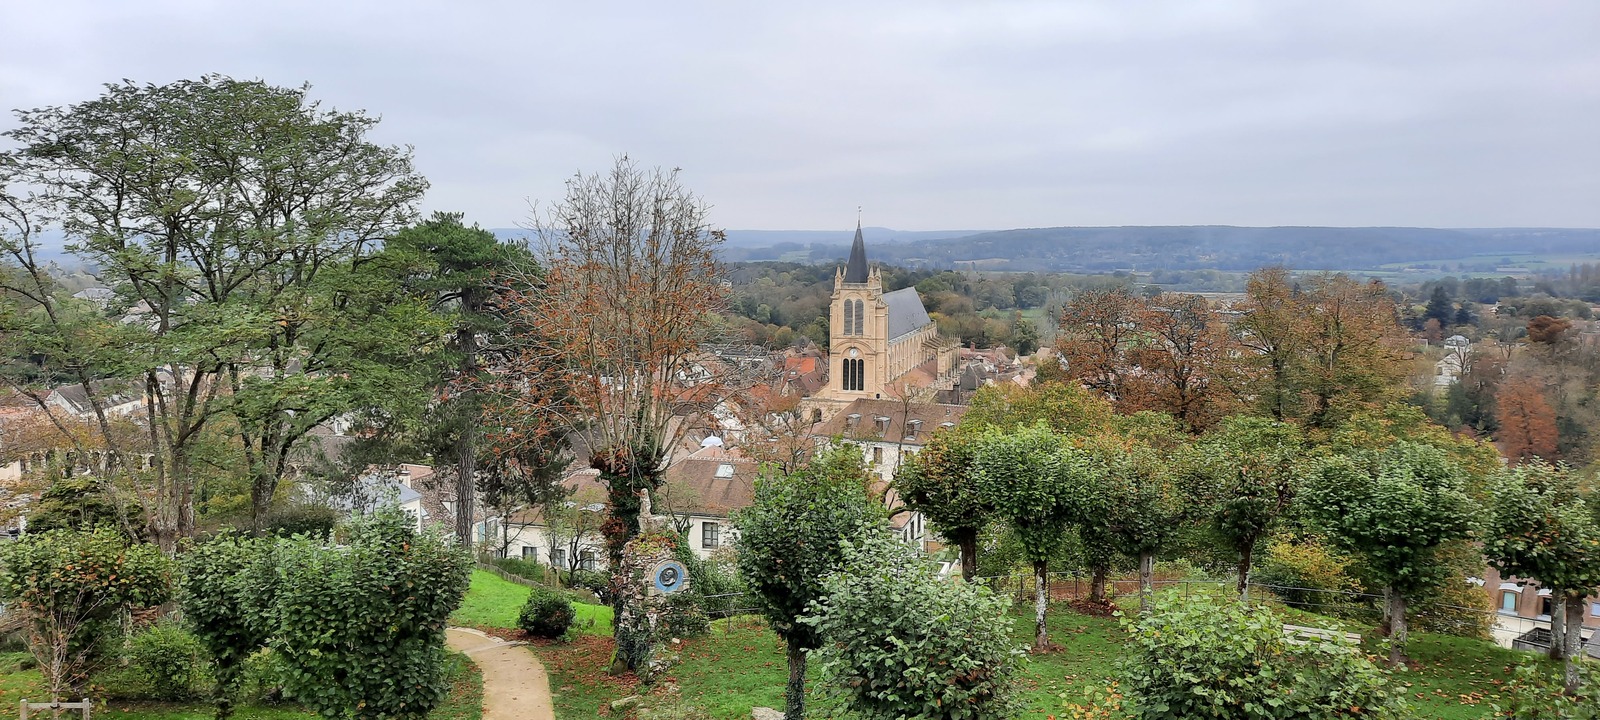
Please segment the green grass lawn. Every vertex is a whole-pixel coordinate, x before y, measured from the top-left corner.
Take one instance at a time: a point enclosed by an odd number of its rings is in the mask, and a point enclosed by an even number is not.
[[[465,655],[450,653],[447,657],[447,676],[451,686],[450,695],[428,715],[430,720],[480,720],[482,715],[482,677],[480,671]],[[105,700],[104,706],[92,710],[92,717],[113,720],[208,720],[214,716],[214,708],[206,702],[165,702],[118,700]],[[17,663],[29,656],[25,653],[9,653],[0,656],[0,698],[0,705],[15,708],[23,698],[42,703],[48,698],[42,690],[43,679],[37,670],[20,670]],[[319,716],[292,702],[274,704],[248,704],[236,706],[234,716],[239,720],[307,720]],[[89,697],[103,700],[105,690],[91,690]],[[75,713],[62,713],[63,720],[81,717]]]
[[[495,574],[480,570],[474,570],[468,592],[462,604],[450,618],[452,625],[480,628],[516,629],[519,612],[532,591],[529,587],[504,580]],[[612,608],[605,606],[573,602],[576,613],[575,625],[585,633],[609,636],[612,632]]]
[[[753,706],[782,707],[787,668],[782,645],[758,618],[743,618],[715,623],[710,635],[685,641],[680,661],[651,692],[658,697],[669,682],[677,687],[683,701],[704,709],[716,720],[744,720]],[[1499,648],[1491,643],[1426,633],[1413,633],[1409,650],[1415,669],[1396,672],[1396,681],[1406,688],[1420,720],[1465,720],[1489,717],[1502,683],[1509,679],[1508,666],[1529,655]],[[1106,687],[1124,650],[1126,637],[1116,620],[1077,614],[1062,606],[1053,607],[1048,621],[1052,640],[1061,648],[1048,654],[1027,656],[1022,663],[1024,718],[1061,717],[1065,702],[1083,702],[1088,691]],[[551,674],[557,720],[586,720],[609,716],[609,701],[641,692],[632,678],[618,679],[604,674],[613,648],[608,638],[590,636],[570,645],[548,645],[535,648]],[[1023,647],[1032,641],[1032,615],[1020,612],[1013,616],[1016,642]],[[1291,622],[1330,628],[1348,626],[1326,618],[1296,611]],[[1378,641],[1369,639],[1369,651],[1379,652]],[[807,715],[829,717],[825,707]],[[665,702],[657,697],[648,702]]]

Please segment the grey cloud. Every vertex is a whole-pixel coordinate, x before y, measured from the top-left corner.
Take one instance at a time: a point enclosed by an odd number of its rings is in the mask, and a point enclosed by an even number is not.
[[[313,95],[330,105],[379,113],[383,141],[411,144],[432,184],[430,208],[460,210],[485,225],[504,226],[525,218],[527,199],[555,199],[574,171],[601,169],[620,151],[646,163],[683,167],[686,181],[715,206],[714,221],[729,227],[834,228],[850,224],[855,205],[865,205],[871,224],[913,229],[1083,224],[1600,225],[1600,6],[1592,3],[1204,1],[1140,2],[611,3],[401,2],[234,3],[151,0],[137,3],[61,1],[0,7],[0,25],[10,31],[0,50],[0,105],[28,107],[81,100],[118,78],[160,82],[214,71],[284,84],[313,83]]]

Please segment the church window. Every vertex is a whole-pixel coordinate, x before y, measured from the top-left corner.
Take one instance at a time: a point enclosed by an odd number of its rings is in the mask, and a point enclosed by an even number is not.
[[[848,336],[855,335],[854,317],[853,310],[853,301],[847,299],[843,306],[843,335]]]
[[[854,323],[856,335],[865,335],[864,320],[864,302],[858,299],[854,301]]]
[[[864,359],[844,359],[843,364],[843,388],[847,391],[863,391],[865,386],[864,375]]]

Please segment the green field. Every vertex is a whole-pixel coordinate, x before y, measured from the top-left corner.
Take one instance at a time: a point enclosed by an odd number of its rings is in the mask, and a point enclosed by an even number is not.
[[[474,570],[468,592],[461,606],[450,618],[452,624],[483,629],[497,629],[508,630],[516,628],[519,611],[532,591],[529,587],[510,582],[484,570]],[[576,614],[575,624],[582,632],[610,636],[613,612],[611,607],[574,602]]]
[[[679,701],[699,707],[718,720],[744,720],[754,706],[782,708],[782,694],[787,675],[783,646],[757,618],[717,622],[709,635],[684,641],[681,653],[682,662],[670,670],[667,678],[650,690],[646,705],[672,702],[665,688],[676,687]],[[1397,672],[1396,681],[1405,685],[1420,720],[1463,720],[1489,717],[1508,666],[1526,655],[1505,650],[1490,643],[1417,632],[1410,645],[1415,669]],[[1022,667],[1026,718],[1062,717],[1068,703],[1085,702],[1087,692],[1105,687],[1114,675],[1127,640],[1116,620],[1076,614],[1063,608],[1050,611],[1051,638],[1061,649],[1047,654],[1027,656]],[[604,673],[611,654],[610,640],[600,637],[587,637],[577,644],[536,647],[551,674],[558,720],[586,720],[608,716],[611,700],[642,692],[631,678],[620,680]],[[1014,615],[1016,641],[1023,647],[1031,640],[1031,616]],[[1296,622],[1324,620],[1307,614],[1297,614]],[[827,708],[819,707],[807,714],[828,718]],[[1339,625],[1329,619],[1324,626]]]

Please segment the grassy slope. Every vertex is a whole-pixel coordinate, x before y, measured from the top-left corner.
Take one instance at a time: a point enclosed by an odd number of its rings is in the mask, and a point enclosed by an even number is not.
[[[452,689],[444,702],[430,713],[429,720],[480,720],[482,713],[482,677],[477,667],[463,654],[449,653],[447,670]],[[180,703],[114,700],[106,702],[106,708],[93,711],[92,717],[110,720],[208,720],[213,717],[213,707],[206,703]],[[37,670],[17,670],[17,662],[24,658],[26,654],[16,653],[0,656],[0,666],[9,670],[0,676],[0,704],[7,704],[14,709],[21,699],[27,698],[37,702],[45,698],[40,691],[42,679]],[[234,717],[238,720],[303,720],[320,717],[295,704],[288,702],[280,704],[236,706]],[[71,720],[80,716],[64,712],[62,720]],[[104,697],[99,693],[92,693],[90,697]]]
[[[743,720],[753,706],[781,707],[783,687],[787,676],[782,644],[758,622],[742,621],[730,626],[720,622],[709,636],[686,641],[681,663],[669,671],[669,681],[677,684],[684,701],[707,710],[717,720]],[[1509,664],[1522,655],[1487,643],[1419,632],[1412,637],[1411,652],[1417,668],[1397,674],[1397,682],[1406,684],[1420,719],[1461,720],[1487,718]],[[1061,716],[1064,701],[1082,702],[1086,691],[1105,686],[1123,650],[1124,634],[1115,620],[1077,615],[1063,608],[1051,610],[1051,639],[1062,647],[1057,652],[1025,658],[1023,675],[1025,718]],[[603,673],[612,648],[606,638],[587,637],[577,644],[544,646],[537,649],[551,674],[558,720],[584,720],[609,716],[608,702],[639,691],[630,679],[622,682]],[[1015,636],[1020,646],[1031,641],[1031,617],[1014,616]],[[1317,616],[1298,615],[1293,621],[1307,624]],[[825,712],[809,713],[824,718]]]
[[[519,612],[532,590],[528,587],[507,581],[489,572],[474,570],[469,590],[461,606],[449,619],[453,624],[469,627],[515,629]],[[613,611],[610,607],[575,602],[576,618],[575,623],[587,633],[610,636],[611,626]]]

